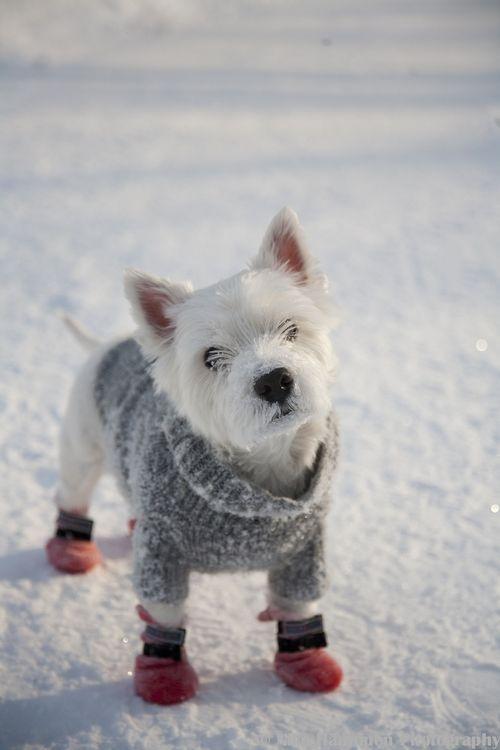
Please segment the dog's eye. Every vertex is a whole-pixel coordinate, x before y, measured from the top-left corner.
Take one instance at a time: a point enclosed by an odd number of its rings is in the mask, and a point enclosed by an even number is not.
[[[295,340],[298,334],[298,326],[294,323],[288,320],[283,324],[283,334],[286,341],[291,341]]]
[[[221,349],[215,347],[211,347],[205,351],[204,358],[204,363],[207,368],[212,369],[216,369],[222,365],[224,361],[224,354]]]

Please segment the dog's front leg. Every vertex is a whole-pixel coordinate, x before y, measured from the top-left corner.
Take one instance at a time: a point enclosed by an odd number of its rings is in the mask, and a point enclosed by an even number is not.
[[[277,633],[278,648],[274,661],[275,671],[285,684],[297,690],[315,692],[334,690],[340,684],[342,677],[342,668],[325,649],[327,643],[322,616],[319,612],[319,599],[325,592],[327,585],[322,529],[318,528],[317,532],[304,548],[297,552],[283,563],[269,571],[269,605],[257,618],[262,621],[276,620],[278,624]]]
[[[185,647],[186,626],[185,605],[188,593],[189,569],[161,530],[161,522],[154,523],[150,520],[140,520],[133,533],[134,557],[134,577],[135,587],[141,603],[137,607],[139,616],[146,625],[141,635],[144,651],[136,657],[134,679],[135,692],[146,701],[164,705],[178,703],[192,697],[197,691],[198,679],[195,671],[188,660]]]

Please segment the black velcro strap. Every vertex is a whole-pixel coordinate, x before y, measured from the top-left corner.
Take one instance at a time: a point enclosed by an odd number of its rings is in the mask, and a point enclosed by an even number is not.
[[[315,634],[305,635],[297,638],[291,639],[284,638],[278,635],[278,652],[297,652],[312,648],[319,648],[327,646],[327,641],[325,632]]]
[[[143,652],[144,655],[165,658],[172,658],[177,661],[181,661],[181,648],[184,644],[186,632],[185,628],[168,628],[153,624],[147,624],[144,634],[148,641],[144,643]]]
[[[152,656],[162,658],[171,658],[177,661],[181,661],[181,646],[174,644],[170,644],[144,643],[143,648],[143,654],[147,656]]]
[[[278,650],[281,652],[293,652],[302,651],[311,648],[318,648],[325,647],[327,643],[326,635],[323,629],[323,622],[322,615],[315,615],[314,617],[292,621],[278,621],[278,632],[277,636],[278,644]]]
[[[92,536],[93,520],[61,510],[60,511],[56,523],[56,536],[68,539],[85,540],[90,541]]]

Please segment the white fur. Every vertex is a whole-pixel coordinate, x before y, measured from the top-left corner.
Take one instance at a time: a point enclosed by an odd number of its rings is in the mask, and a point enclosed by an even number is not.
[[[161,625],[176,628],[185,626],[186,622],[185,603],[175,604],[170,604],[150,601],[144,598],[142,605],[148,612],[155,621]]]
[[[300,602],[283,597],[274,593],[269,596],[269,606],[279,611],[278,619],[286,620],[287,619],[293,620],[311,617],[319,612],[319,600]]]
[[[67,511],[79,511],[86,512],[89,506],[92,492],[104,469],[104,455],[102,431],[93,393],[93,387],[96,370],[108,344],[95,349],[80,371],[73,385],[66,410],[60,435],[59,448],[59,480],[56,499],[58,507]]]
[[[67,314],[62,314],[61,317],[64,323],[68,329],[84,348],[90,351],[92,351],[99,346],[100,342],[89,334],[89,332],[85,330],[81,324]]]
[[[325,429],[325,417],[330,408],[330,391],[336,363],[328,333],[335,321],[326,278],[308,251],[295,212],[285,208],[272,220],[256,257],[244,271],[205,289],[194,291],[189,283],[179,284],[131,270],[125,273],[125,290],[138,328],[136,335],[147,358],[152,362],[152,373],[157,390],[166,392],[195,431],[204,436],[238,472],[275,494],[297,497],[303,488]],[[57,503],[64,510],[87,510],[92,490],[106,464],[106,452],[92,391],[96,368],[109,345],[96,347],[74,384],[63,426],[61,441],[61,472]],[[295,382],[289,401],[292,412],[283,416],[279,404],[264,401],[253,391],[256,378],[278,367],[285,367]],[[205,367],[203,354],[212,346],[224,353],[217,370]],[[155,610],[161,624],[175,624],[183,618],[183,611]],[[279,601],[270,603],[282,610],[293,612],[299,607],[295,602]],[[298,328],[296,339],[287,341],[284,331],[289,324]],[[89,337],[70,324],[78,338],[89,346]]]

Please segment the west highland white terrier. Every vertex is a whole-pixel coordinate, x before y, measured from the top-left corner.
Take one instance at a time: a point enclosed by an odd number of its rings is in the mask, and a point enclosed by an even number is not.
[[[136,657],[134,683],[137,694],[148,701],[163,704],[177,703],[195,695],[199,681],[184,648],[189,572],[264,570],[268,572],[268,606],[257,619],[278,621],[275,671],[285,684],[302,691],[329,691],[341,682],[342,670],[328,652],[319,602],[327,588],[324,548],[324,526],[330,500],[330,480],[336,464],[338,433],[329,395],[336,365],[329,335],[334,319],[326,278],[308,252],[296,214],[286,207],[272,220],[256,257],[244,272],[195,292],[189,283],[176,283],[131,270],[125,274],[125,289],[138,329],[135,336],[97,345],[74,323],[69,324],[82,343],[93,350],[73,386],[63,425],[60,446],[60,479],[55,501],[59,510],[55,535],[47,544],[48,559],[58,570],[82,574],[102,560],[92,536],[92,520],[88,517],[91,493],[103,470],[112,471],[130,507],[134,555],[134,586],[140,601],[137,610],[145,624],[142,653]]]

